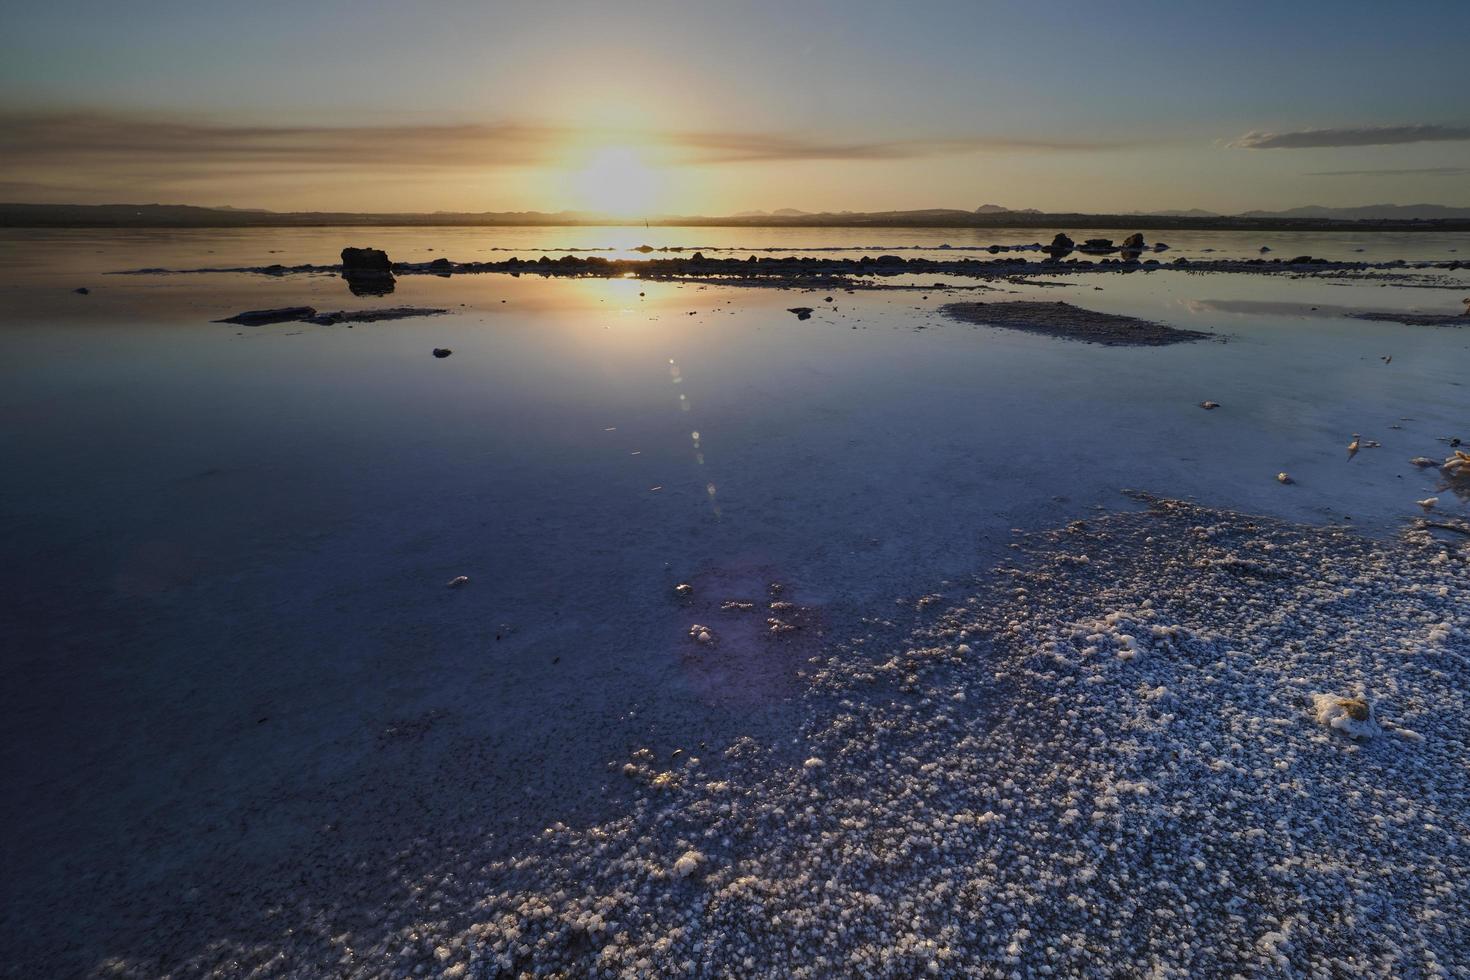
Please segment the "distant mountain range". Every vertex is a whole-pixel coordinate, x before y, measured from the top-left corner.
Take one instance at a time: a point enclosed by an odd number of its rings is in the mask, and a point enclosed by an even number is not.
[[[1354,208],[1302,207],[1281,211],[1251,211],[1238,215],[1221,215],[1199,209],[1118,214],[1052,213],[987,204],[973,210],[935,209],[874,212],[806,212],[794,209],[746,212],[728,216],[653,216],[635,221],[587,212],[403,212],[381,213],[339,212],[275,212],[257,209],[150,204],[132,205],[0,204],[0,227],[292,227],[315,226],[543,226],[592,225],[858,227],[1014,227],[1064,229],[1207,229],[1308,230],[1340,227],[1345,223],[1382,229],[1470,231],[1470,209],[1435,205],[1374,205]]]
[[[1346,208],[1333,208],[1312,205],[1294,208],[1283,211],[1249,211],[1241,213],[1240,217],[1259,217],[1304,218],[1353,221],[1374,220],[1459,220],[1470,218],[1470,208],[1461,208],[1430,204],[1402,205],[1381,204]]]

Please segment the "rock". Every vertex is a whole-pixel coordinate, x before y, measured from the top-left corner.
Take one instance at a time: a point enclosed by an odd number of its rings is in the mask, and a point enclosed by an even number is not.
[[[74,290],[74,293],[81,295],[87,295],[91,292],[88,287],[79,287]]]
[[[703,854],[696,850],[691,849],[686,851],[673,863],[672,872],[677,878],[686,878],[693,874],[705,859]]]
[[[1432,510],[1438,502],[1438,497],[1430,497],[1416,501],[1417,504],[1426,511]]]
[[[391,262],[385,252],[377,249],[347,247],[341,253],[343,278],[348,282],[349,288],[354,295],[385,295],[394,291],[395,285]]]
[[[1411,459],[1410,463],[1416,467],[1425,468],[1432,467],[1438,465],[1436,461],[1428,457],[1420,456]]]
[[[691,596],[693,591],[692,585],[685,583],[681,583],[675,587],[675,594],[681,598],[687,598]]]
[[[906,264],[904,258],[894,255],[886,254],[878,256],[875,260],[876,264],[892,266],[893,265],[902,265]]]
[[[1289,485],[1295,482],[1286,472],[1279,472],[1276,478],[1278,482],[1284,485]]]
[[[1470,478],[1470,455],[1460,450],[1456,450],[1453,454],[1445,460],[1441,470],[1449,477],[1458,479],[1465,478]]]
[[[1056,257],[1068,254],[1076,248],[1076,243],[1064,233],[1058,233],[1049,246],[1042,246],[1040,250]]]
[[[795,314],[799,320],[805,320],[809,319],[814,311],[814,309],[809,307],[797,307],[793,308],[788,308],[788,312]]]
[[[1330,694],[1313,694],[1312,699],[1316,720],[1321,724],[1360,739],[1372,738],[1382,733],[1372,706],[1363,696],[1345,698]]]
[[[1269,246],[1260,246],[1259,252],[1263,254],[1272,251]]]
[[[392,269],[390,260],[384,251],[372,248],[361,248],[347,247],[341,251],[341,265],[344,273],[381,274],[391,274]]]
[[[303,321],[316,315],[316,310],[310,306],[291,307],[246,311],[215,322],[255,326],[282,322]]]
[[[1141,250],[1145,248],[1144,236],[1140,233],[1134,233],[1125,239],[1121,247],[1126,250]]]
[[[1176,266],[1187,266],[1191,264],[1185,256],[1180,256],[1175,259],[1172,264]]]
[[[447,258],[439,257],[429,263],[429,268],[432,270],[446,272],[451,270],[453,265]]]
[[[446,358],[452,354],[452,350],[445,348],[434,348],[432,352],[435,358]]]
[[[469,577],[464,575],[459,575],[450,580],[447,584],[447,588],[459,588],[469,583]]]
[[[1207,410],[1212,410],[1220,407],[1219,403],[1207,400],[1200,403],[1200,407]]]
[[[1320,260],[1315,259],[1309,255],[1301,255],[1292,258],[1287,261],[1287,264],[1311,264],[1316,263]]]

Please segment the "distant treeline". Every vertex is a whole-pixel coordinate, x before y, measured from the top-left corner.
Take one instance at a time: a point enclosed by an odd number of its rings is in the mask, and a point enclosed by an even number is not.
[[[918,227],[943,228],[1029,228],[1059,230],[1090,229],[1298,231],[1470,231],[1470,219],[1376,219],[1354,220],[1283,217],[1133,215],[1015,212],[978,213],[956,210],[732,216],[728,217],[666,216],[633,221],[581,212],[390,213],[326,212],[278,212],[172,205],[90,205],[0,204],[0,228],[201,228],[382,226],[433,227],[586,226],[871,228]]]

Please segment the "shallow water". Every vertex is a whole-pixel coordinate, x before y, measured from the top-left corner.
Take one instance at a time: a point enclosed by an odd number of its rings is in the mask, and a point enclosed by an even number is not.
[[[1129,487],[1249,512],[1391,534],[1438,492],[1440,511],[1465,516],[1468,505],[1408,459],[1447,456],[1449,438],[1470,438],[1470,331],[1347,320],[1347,308],[1458,311],[1460,292],[1254,276],[1166,273],[1070,277],[1064,286],[1005,289],[1217,333],[1220,341],[1153,349],[1106,348],[945,321],[940,291],[816,294],[633,281],[404,277],[390,298],[352,298],[338,277],[108,276],[115,269],[331,261],[345,243],[385,246],[394,257],[477,258],[476,249],[680,242],[738,245],[961,244],[952,230],[548,229],[317,229],[234,232],[6,232],[0,240],[0,533],[5,541],[0,626],[4,631],[4,860],[23,915],[9,930],[119,916],[124,895],[168,906],[191,889],[215,890],[314,848],[385,846],[428,825],[481,825],[506,838],[597,810],[610,761],[645,743],[663,749],[789,731],[795,672],[824,638],[1004,556],[1013,528],[1042,528],[1129,504],[1118,491]],[[804,610],[806,632],[789,643],[731,626],[718,669],[694,652],[687,629],[721,599],[766,600],[770,582]],[[245,309],[303,303],[323,309],[442,305],[451,315],[348,327],[238,327],[210,322]],[[1280,240],[1277,254],[1437,260],[1470,236],[1338,236]],[[1158,233],[1176,246],[1239,254],[1273,237],[1255,233]],[[984,232],[975,241],[1036,241],[1037,232]],[[1353,433],[1383,444],[1346,458]],[[808,322],[784,312],[791,305],[821,305]],[[687,606],[672,593],[685,580],[697,587]]]

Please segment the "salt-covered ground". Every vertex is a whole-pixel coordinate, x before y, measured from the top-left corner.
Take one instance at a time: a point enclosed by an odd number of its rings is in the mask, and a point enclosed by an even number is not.
[[[585,828],[551,821],[537,841],[508,859],[483,863],[472,849],[423,878],[412,861],[370,870],[394,892],[373,910],[325,909],[313,917],[283,916],[279,936],[255,946],[220,945],[171,975],[514,976],[1148,975],[1463,976],[1470,968],[1470,771],[1470,722],[1464,709],[1470,656],[1470,550],[1463,535],[1414,530],[1395,543],[1373,543],[1347,532],[1261,521],[1171,501],[1120,514],[1022,538],[1013,561],[972,583],[903,602],[869,622],[866,634],[810,658],[806,721],[793,745],[773,748],[743,740],[709,753],[636,751],[615,765],[638,790],[623,816]],[[1377,722],[1354,737],[1325,715],[1365,697]],[[116,964],[121,975],[153,975],[146,962]]]

